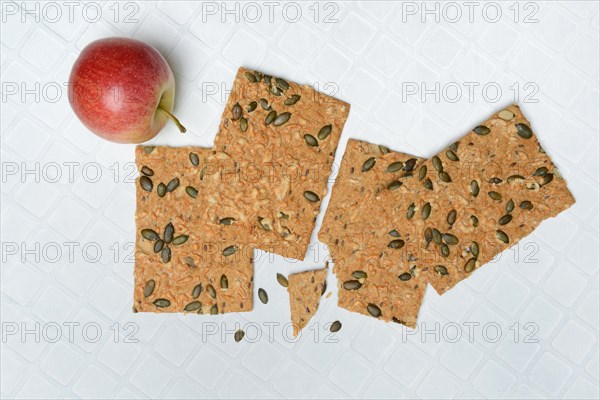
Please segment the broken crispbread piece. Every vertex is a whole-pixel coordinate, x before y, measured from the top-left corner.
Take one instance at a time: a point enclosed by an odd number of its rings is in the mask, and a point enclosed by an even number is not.
[[[293,324],[293,333],[296,337],[300,331],[307,325],[309,321],[316,312],[318,308],[320,299],[326,288],[325,284],[327,273],[327,268],[309,271],[289,275],[288,280],[288,289],[290,300],[291,319]]]
[[[253,292],[253,268],[252,249],[245,246],[233,233],[221,228],[230,221],[216,219],[212,206],[221,190],[218,166],[228,156],[208,149],[189,147],[177,148],[137,146],[136,151],[136,163],[141,174],[136,183],[136,230],[134,311],[208,313],[212,314],[252,310]]]
[[[251,233],[247,239],[254,247],[295,259],[303,259],[308,247],[321,202],[327,192],[327,184],[339,139],[350,108],[349,104],[316,91],[310,86],[297,84],[241,67],[237,74],[222,117],[215,143],[215,149],[228,154],[231,161],[223,165],[223,180],[228,188],[215,205],[221,218],[235,218],[236,224],[229,227],[242,238],[241,233]]]

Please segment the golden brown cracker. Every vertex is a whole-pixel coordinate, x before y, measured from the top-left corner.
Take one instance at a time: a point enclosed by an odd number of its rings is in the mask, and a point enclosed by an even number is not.
[[[326,288],[326,284],[327,268],[316,270],[306,271],[289,275],[288,280],[288,289],[290,301],[291,319],[295,337],[306,326],[312,317],[317,311],[321,297]]]

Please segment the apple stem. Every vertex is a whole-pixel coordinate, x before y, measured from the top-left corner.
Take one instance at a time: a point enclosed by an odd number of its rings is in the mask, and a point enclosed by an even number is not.
[[[187,130],[174,115],[170,112],[166,110],[159,105],[158,108],[160,110],[167,114],[175,124],[177,126],[181,133],[185,133]]]

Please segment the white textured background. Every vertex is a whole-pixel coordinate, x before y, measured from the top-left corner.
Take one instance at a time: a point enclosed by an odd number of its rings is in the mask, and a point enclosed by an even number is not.
[[[457,23],[452,10],[430,1],[427,8],[441,7],[440,21],[430,14],[421,22],[424,3],[361,2],[304,4],[300,21],[293,23],[282,18],[284,2],[274,6],[273,22],[269,22],[267,4],[256,2],[263,12],[259,22],[252,22],[254,10],[239,2],[240,20],[233,13],[221,22],[222,3],[161,2],[117,3],[108,1],[102,5],[102,19],[90,23],[81,16],[84,3],[75,2],[72,21],[65,3],[57,3],[63,14],[55,23],[55,11],[35,2],[16,2],[34,10],[22,23],[20,14],[12,15],[13,5],[2,2],[1,70],[2,243],[1,300],[3,339],[1,346],[1,395],[7,398],[112,398],[183,397],[434,398],[599,398],[599,9],[597,1],[520,3],[515,24],[515,3],[503,3],[501,20],[493,23],[482,17],[483,3],[478,3],[470,23],[467,6],[458,1],[463,14]],[[304,263],[293,263],[257,252],[255,287],[265,287],[271,297],[268,306],[256,301],[253,313],[211,317],[132,314],[132,246],[134,239],[134,187],[130,181],[134,147],[103,142],[85,130],[71,112],[65,90],[55,103],[52,88],[67,81],[71,65],[82,48],[93,39],[119,35],[149,41],[167,57],[177,78],[176,113],[190,131],[183,137],[169,124],[153,143],[212,145],[221,111],[237,67],[243,65],[318,86],[353,105],[337,157],[338,163],[349,136],[378,142],[400,151],[429,156],[514,99],[514,88],[520,88],[517,98],[544,147],[560,167],[578,204],[541,227],[492,265],[488,265],[441,298],[430,287],[419,317],[420,331],[408,337],[407,330],[337,309],[335,295],[323,301],[314,321],[321,324],[294,344],[286,340],[279,326],[270,342],[264,322],[289,322],[288,294],[275,282],[275,275],[322,265],[327,252],[317,243]],[[453,94],[404,96],[407,84],[434,86],[463,87],[462,99],[452,103]],[[232,342],[235,323],[260,323],[264,332],[257,342]],[[480,328],[490,321],[503,329],[499,341],[486,340]],[[326,324],[337,319],[344,323],[333,344],[325,342]],[[503,91],[497,103],[482,94],[483,85],[495,82]],[[96,344],[85,340],[95,337],[94,328],[84,337],[81,327],[90,321],[103,330]],[[126,322],[137,324],[136,343],[125,343]],[[204,321],[216,324],[220,333],[203,340]],[[103,252],[99,262],[85,262],[82,246],[94,256],[97,246]],[[525,343],[526,327],[537,326],[536,343]],[[40,337],[19,335],[24,327],[34,331],[38,321]],[[480,323],[470,341],[466,323]],[[469,100],[467,82],[480,83]],[[78,323],[71,341],[65,324]],[[56,325],[62,326],[62,336],[52,344]],[[454,344],[455,326],[462,327],[462,337]],[[68,257],[69,242],[75,243],[74,260]],[[537,22],[523,23],[526,16],[533,12]],[[56,164],[63,178],[53,183]],[[34,93],[21,98],[23,84]],[[38,168],[40,177],[21,172]],[[101,166],[101,180],[90,180]],[[6,333],[17,325],[20,332],[14,336]],[[407,13],[411,5],[419,10],[415,16]],[[135,22],[122,21],[132,11]],[[114,343],[115,322],[121,335]],[[335,277],[329,276],[329,288],[335,288]],[[331,12],[336,22],[323,22]],[[57,246],[63,257],[53,259]]]

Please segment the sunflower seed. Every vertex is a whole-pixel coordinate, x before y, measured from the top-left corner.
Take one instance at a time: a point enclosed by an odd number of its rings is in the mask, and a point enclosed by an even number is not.
[[[213,285],[209,284],[208,284],[206,288],[206,289],[210,296],[214,299],[216,298],[216,291]]]
[[[233,245],[226,248],[222,251],[222,255],[226,257],[232,255],[237,251],[237,247],[234,245]]]
[[[442,243],[442,237],[440,232],[436,228],[432,228],[432,238],[433,242],[437,245],[441,245]]]
[[[287,288],[288,286],[288,281],[286,277],[279,273],[277,273],[276,278],[278,283],[283,287]]]
[[[262,288],[259,288],[258,292],[258,296],[260,300],[263,304],[267,304],[268,302],[268,295],[266,291]]]
[[[202,306],[201,302],[199,301],[193,301],[189,303],[184,307],[184,311],[185,311],[189,312],[199,310]]]
[[[295,104],[300,100],[301,96],[296,94],[294,94],[284,101],[284,104],[290,106]]]
[[[470,185],[471,194],[475,197],[477,197],[480,191],[478,182],[475,180],[473,180]]]
[[[154,151],[155,147],[153,146],[145,146],[143,149],[144,153],[146,154],[150,154]]]
[[[305,142],[310,146],[316,147],[317,145],[318,147],[318,142],[316,138],[313,136],[309,134],[305,134],[304,137]]]
[[[544,176],[542,184],[545,185],[549,184],[553,179],[554,175],[552,174],[548,174]]]
[[[245,74],[245,76],[249,82],[254,83],[258,82],[256,77],[253,73],[246,71]]]
[[[153,303],[156,307],[161,308],[169,307],[171,304],[171,303],[168,299],[160,298],[158,299],[156,299]]]
[[[277,115],[276,111],[273,110],[269,112],[265,118],[264,122],[267,125],[271,124],[275,119]]]
[[[451,150],[447,150],[446,153],[445,152],[447,158],[453,161],[459,161],[459,159],[457,155]]]
[[[447,216],[447,223],[452,227],[456,220],[457,216],[457,211],[454,209],[450,211]]]
[[[143,294],[145,298],[150,296],[154,291],[155,290],[156,282],[152,279],[147,281],[143,291]]]
[[[359,289],[362,285],[358,280],[350,280],[343,283],[343,288],[347,290],[355,290]]]
[[[263,109],[268,111],[271,110],[271,107],[268,102],[265,98],[262,98],[258,100],[259,103]]]
[[[427,167],[424,165],[420,167],[419,172],[419,180],[423,180],[425,177],[427,173]]]
[[[198,194],[198,190],[191,186],[187,186],[186,188],[186,192],[190,197],[195,198],[196,198]]]
[[[221,289],[228,289],[228,278],[223,274],[220,279],[220,283]]]
[[[529,182],[524,186],[529,190],[537,190],[542,186],[537,182]]]
[[[497,230],[496,232],[496,236],[498,239],[506,244],[510,243],[509,242],[509,238],[508,235],[504,232],[500,230]]]
[[[522,182],[526,179],[521,175],[512,175],[507,178],[507,182],[513,184],[511,183],[518,182]]]
[[[202,291],[202,284],[200,283],[193,288],[192,293],[192,298],[197,299],[200,295]]]
[[[371,157],[364,162],[362,168],[362,172],[366,172],[372,169],[375,164],[375,158],[373,157]]]
[[[217,304],[215,304],[211,307],[210,311],[210,315],[217,315],[218,313],[218,308]]]
[[[477,217],[473,215],[471,215],[471,218],[470,216],[472,223],[473,227],[478,227],[479,223],[479,221]]]
[[[169,247],[167,246],[166,246],[162,249],[161,254],[161,258],[163,263],[168,263],[171,259],[171,251]]]
[[[503,216],[498,220],[499,225],[505,225],[511,222],[512,220],[512,215],[508,214],[507,214]]]
[[[475,258],[471,258],[465,263],[464,267],[464,271],[468,273],[472,272],[475,268],[477,259]]]
[[[389,173],[393,173],[398,171],[402,169],[404,165],[404,163],[399,161],[398,162],[394,162],[392,163],[388,166],[386,171]]]
[[[332,125],[330,124],[328,125],[326,125],[321,128],[317,136],[319,140],[323,140],[325,139],[331,134],[332,130]]]
[[[153,241],[159,239],[159,235],[154,230],[150,229],[142,229],[141,232],[142,237],[143,237],[148,240],[152,240]]]
[[[397,239],[390,242],[389,241],[388,247],[394,249],[401,249],[405,244],[405,242],[404,241],[400,239]]]
[[[163,235],[163,239],[166,243],[170,243],[173,239],[174,231],[174,227],[172,223],[168,223],[165,227]]]
[[[415,204],[413,203],[408,207],[407,212],[407,219],[411,219],[414,216],[415,212]]]
[[[490,133],[490,129],[488,127],[481,125],[476,127],[472,130],[477,134],[482,136]]]
[[[370,315],[376,318],[378,318],[382,315],[381,310],[379,307],[374,304],[370,303],[369,303],[367,307],[367,310]]]
[[[359,280],[363,280],[367,278],[367,273],[361,270],[356,270],[358,271],[354,271],[352,274],[353,277]]]
[[[533,132],[531,131],[530,127],[526,125],[521,123],[516,123],[515,126],[517,130],[517,134],[523,138],[525,139],[529,139],[533,136]]]
[[[472,242],[469,248],[472,255],[477,258],[479,254],[479,246],[477,242]]]
[[[417,160],[416,158],[411,158],[405,162],[405,164],[403,168],[404,171],[412,171],[414,168],[416,164]]]
[[[157,189],[157,194],[160,196],[158,197],[163,197],[166,195],[167,189],[165,184],[161,182],[158,186]]]
[[[236,121],[240,119],[242,116],[242,109],[239,103],[237,103],[233,106],[232,113],[232,120]]]
[[[452,180],[447,172],[443,171],[442,171],[438,173],[438,176],[442,181],[447,183],[452,182]]]
[[[498,114],[498,117],[504,120],[508,121],[513,119],[514,117],[515,116],[513,112],[507,109],[503,109],[505,110],[501,110]]]
[[[439,172],[443,171],[443,166],[441,160],[438,156],[434,156],[432,159],[432,163],[434,168]]]
[[[450,250],[447,244],[443,243],[440,246],[440,252],[442,256],[446,258],[447,257],[449,256]]]
[[[306,191],[304,192],[304,196],[308,201],[312,202],[316,202],[320,201],[320,197],[315,193],[311,191]]]
[[[178,178],[174,178],[167,184],[166,189],[167,192],[171,192],[175,190],[179,185],[180,182]]]
[[[231,225],[235,220],[235,219],[230,217],[226,217],[219,220],[219,223],[223,225]]]
[[[423,207],[421,214],[422,220],[424,220],[428,219],[431,213],[431,205],[428,201]]]
[[[273,125],[276,126],[280,126],[286,123],[290,119],[291,115],[291,113],[287,112],[286,112],[279,114],[273,121]]]
[[[520,208],[522,209],[529,210],[533,209],[533,205],[531,201],[530,201],[527,200],[520,203]]]
[[[455,245],[459,243],[459,242],[458,238],[454,235],[449,233],[444,233],[442,236],[443,239],[446,244],[451,245]]]
[[[402,186],[402,182],[398,181],[394,181],[389,184],[388,184],[387,188],[390,190],[395,190],[401,187]]]
[[[438,273],[443,276],[444,275],[448,275],[448,272],[446,267],[442,265],[436,265],[434,268],[434,270]]]
[[[493,200],[497,201],[501,201],[502,200],[502,196],[499,192],[493,191],[489,191],[488,194]]]
[[[341,329],[342,325],[340,321],[338,320],[337,320],[333,322],[330,327],[330,332],[334,333],[339,331]]]
[[[159,252],[163,249],[164,245],[164,241],[159,239],[154,244],[153,249],[154,253],[158,253]]]
[[[141,173],[144,175],[148,176],[152,176],[154,175],[154,171],[150,168],[146,166],[143,166],[141,169]]]
[[[190,152],[189,156],[190,162],[193,164],[191,165],[198,166],[199,164],[199,158],[197,154],[192,152]]]
[[[189,237],[188,235],[182,235],[175,237],[172,242],[173,245],[180,245],[186,242],[188,242],[187,241]]]
[[[248,120],[244,117],[243,116],[240,120],[240,129],[242,132],[246,132],[248,128]]]
[[[494,177],[488,180],[488,182],[492,184],[498,184],[503,182],[502,179],[501,179],[497,177]]]
[[[544,176],[548,173],[548,169],[545,167],[541,167],[537,168],[533,175],[534,176]]]
[[[139,182],[142,189],[148,192],[151,192],[153,188],[153,184],[152,180],[148,177],[144,175],[140,177]]]
[[[244,339],[245,334],[246,333],[242,330],[240,329],[235,332],[234,337],[235,342],[239,342]]]
[[[514,202],[511,198],[507,203],[505,207],[505,211],[508,213],[510,213],[514,210],[514,206],[515,206]]]
[[[399,232],[395,229],[391,231],[388,234],[391,236],[395,237],[399,237],[401,236]]]

